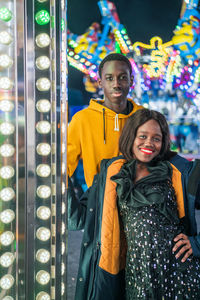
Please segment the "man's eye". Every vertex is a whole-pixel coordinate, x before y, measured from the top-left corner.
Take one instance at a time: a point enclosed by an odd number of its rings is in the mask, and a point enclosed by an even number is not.
[[[125,75],[123,75],[119,78],[122,80],[127,80],[127,76]]]
[[[112,77],[106,77],[106,80],[111,81],[112,79]]]

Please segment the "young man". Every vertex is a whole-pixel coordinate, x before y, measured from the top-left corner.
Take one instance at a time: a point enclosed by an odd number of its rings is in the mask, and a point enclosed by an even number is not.
[[[104,100],[98,100],[91,99],[89,106],[85,109],[75,114],[72,119],[69,125],[68,130],[67,155],[68,175],[71,177],[76,169],[79,159],[83,159],[83,166],[85,179],[88,187],[91,186],[95,174],[99,173],[101,160],[113,157],[119,155],[118,142],[121,131],[128,117],[143,106],[137,105],[133,100],[126,98],[133,83],[132,69],[130,61],[124,55],[117,53],[111,53],[103,59],[99,66],[99,84],[104,93]]]

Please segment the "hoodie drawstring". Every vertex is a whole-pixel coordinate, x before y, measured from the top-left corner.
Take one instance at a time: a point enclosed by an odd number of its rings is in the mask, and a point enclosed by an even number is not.
[[[104,144],[106,144],[106,140],[105,131],[105,108],[103,108],[103,130],[104,140]]]
[[[119,123],[118,114],[116,114],[115,117],[115,126],[114,131],[119,131]]]

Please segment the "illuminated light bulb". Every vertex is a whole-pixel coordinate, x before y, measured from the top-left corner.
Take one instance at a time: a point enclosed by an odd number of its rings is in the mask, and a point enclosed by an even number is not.
[[[63,154],[64,154],[66,150],[66,149],[64,142],[61,146],[62,155]]]
[[[36,104],[36,107],[38,111],[44,113],[49,112],[51,108],[51,104],[49,100],[45,99],[43,99],[39,100]]]
[[[65,111],[65,103],[62,103],[61,106],[61,112],[64,113]]]
[[[61,254],[64,255],[65,251],[65,244],[66,243],[62,242],[61,249]]]
[[[13,145],[9,144],[3,144],[0,148],[0,154],[4,157],[9,157],[13,155],[15,151],[15,147],[14,149]]]
[[[36,234],[37,238],[42,241],[46,241],[50,239],[51,233],[49,229],[45,227],[41,227],[37,229]]]
[[[35,19],[38,24],[40,25],[44,25],[48,24],[50,20],[50,16],[48,12],[49,11],[43,10],[39,11],[35,16]]]
[[[0,44],[9,45],[12,41],[13,39],[11,35],[9,35],[11,34],[5,31],[1,31],[0,34]]]
[[[7,209],[3,211],[0,213],[0,218],[1,222],[5,223],[3,224],[8,224],[12,222],[14,220],[15,216],[15,215],[14,211],[10,209]]]
[[[63,296],[65,292],[65,286],[63,282],[61,284],[61,295]]]
[[[14,84],[12,80],[7,77],[0,77],[0,88],[5,90],[9,90],[12,89]]]
[[[12,18],[12,12],[8,9],[6,7],[2,7],[1,9],[0,7],[0,20],[7,22],[11,20]]]
[[[36,61],[36,65],[38,69],[43,70],[48,69],[50,66],[50,59],[46,56],[41,56],[37,58]]]
[[[0,103],[0,110],[2,110],[4,112],[10,112],[12,111],[14,107],[14,103],[8,100],[1,100]]]
[[[36,254],[36,258],[39,262],[43,263],[47,263],[50,259],[50,252],[48,250],[44,249],[39,249]]]
[[[50,259],[50,252],[48,250],[44,249],[39,249],[36,254],[36,258],[39,262],[43,263],[47,263]]]
[[[49,207],[44,206],[40,206],[37,210],[37,217],[43,220],[46,220],[50,218],[51,214],[51,209],[50,211]]]
[[[66,167],[65,163],[62,163],[62,174],[65,174],[66,168]]]
[[[45,77],[43,77],[39,79],[36,81],[36,86],[39,91],[48,91],[50,89],[51,85],[51,83],[49,79]]]
[[[9,252],[5,252],[5,253],[1,255],[0,260],[0,265],[6,268],[7,268],[12,265],[13,262],[15,258],[13,254],[14,253]]]
[[[37,282],[41,284],[41,285],[45,285],[48,284],[49,280],[50,282],[50,275],[47,271],[41,270],[38,272],[37,271],[36,278]]]
[[[14,298],[10,296],[6,296],[1,300],[14,300]]]
[[[61,268],[61,275],[64,275],[65,271],[65,265],[62,261]]]
[[[41,177],[48,177],[50,175],[51,171],[50,166],[46,164],[41,164],[37,166],[36,171],[37,175]]]
[[[14,279],[12,275],[8,274],[4,275],[0,280],[0,287],[5,290],[7,290],[11,288],[14,283]]]
[[[36,43],[38,47],[42,48],[46,47],[50,45],[50,40],[51,42],[49,35],[45,33],[42,33],[36,36]]]
[[[12,66],[13,62],[13,60],[9,55],[5,54],[1,54],[0,57],[0,68],[8,68]]]
[[[38,2],[43,3],[49,1],[47,0],[37,0]]]
[[[62,194],[66,193],[65,192],[65,184],[66,183],[62,182]]]
[[[62,214],[64,214],[66,210],[66,206],[64,202],[62,202]]]
[[[14,238],[14,234],[10,231],[7,231],[3,232],[0,236],[0,243],[4,246],[8,246],[13,242]]]
[[[42,143],[38,144],[36,149],[38,154],[41,155],[45,156],[50,154],[51,150],[51,146],[47,143]]]
[[[66,227],[64,222],[62,222],[61,229],[61,234],[64,234],[66,230]]]
[[[13,177],[15,173],[14,168],[10,166],[5,166],[1,168],[0,169],[0,177],[2,177],[4,179],[9,179]]]
[[[36,300],[50,300],[51,299],[49,294],[46,294],[48,293],[41,291],[43,292],[38,293],[36,297]]]
[[[0,199],[4,201],[5,202],[7,202],[11,200],[15,197],[15,193],[13,189],[9,187],[5,188],[0,191]]]
[[[15,130],[15,128],[13,124],[8,122],[4,122],[0,124],[0,132],[4,135],[9,135],[13,134],[13,133]]]
[[[47,121],[39,121],[36,125],[36,131],[37,129],[38,133],[45,134],[49,133],[51,129],[51,124]]]
[[[45,199],[49,197],[50,197],[51,193],[51,189],[50,187],[45,185],[42,185],[38,187],[37,190],[37,194],[40,198],[44,198]]]

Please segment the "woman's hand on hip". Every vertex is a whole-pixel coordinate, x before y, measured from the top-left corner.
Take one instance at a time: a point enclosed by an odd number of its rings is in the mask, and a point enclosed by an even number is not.
[[[181,262],[185,262],[188,257],[193,253],[190,241],[187,235],[186,235],[182,233],[178,235],[174,238],[174,240],[175,244],[172,250],[173,253],[177,251],[178,249],[178,251],[175,256],[177,259],[182,255],[184,255],[182,259],[181,258]],[[179,249],[180,247],[180,251]]]

